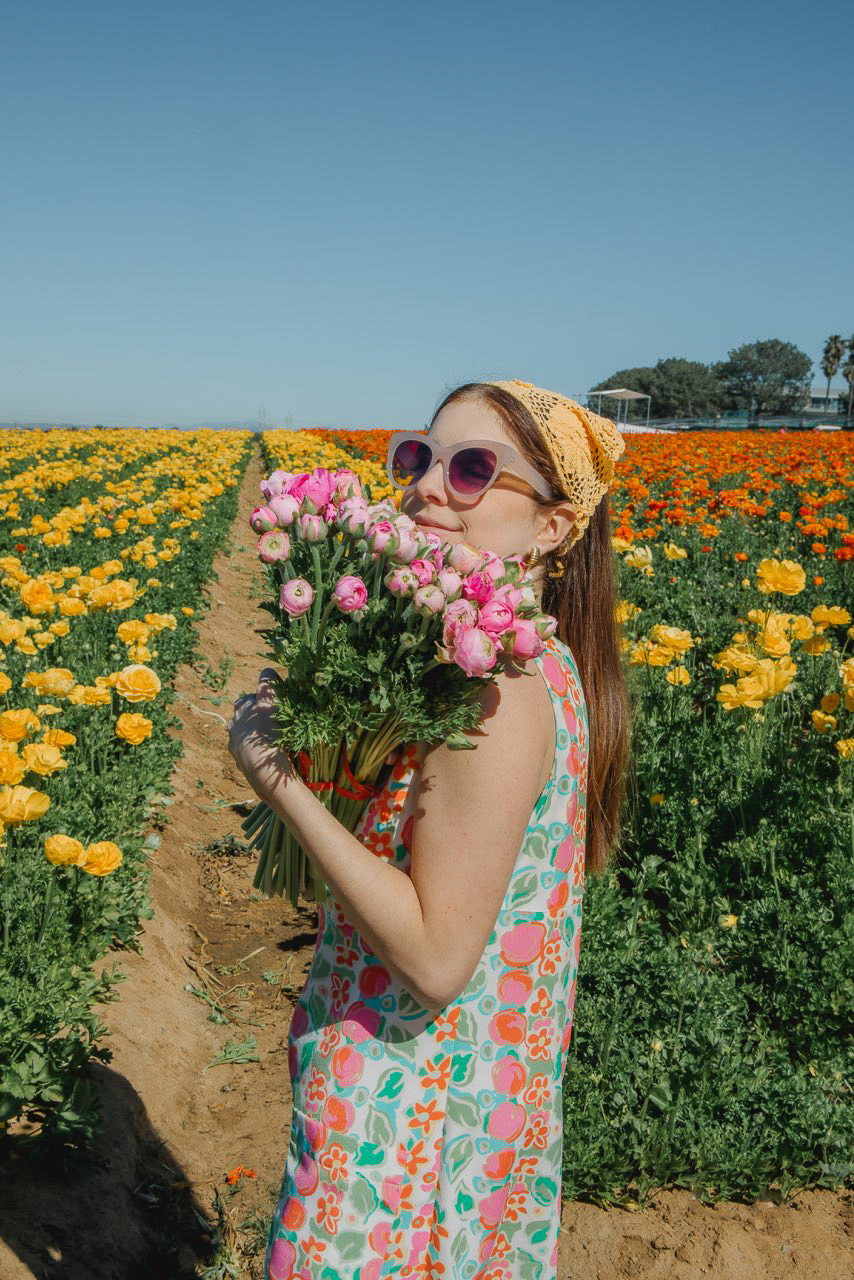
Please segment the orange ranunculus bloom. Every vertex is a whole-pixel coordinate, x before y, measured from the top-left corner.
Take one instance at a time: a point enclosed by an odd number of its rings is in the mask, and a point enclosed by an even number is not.
[[[122,669],[116,680],[116,691],[127,700],[133,702],[145,701],[155,699],[161,688],[160,679],[152,669],[142,664],[132,664]]]
[[[65,866],[70,865],[81,866],[85,859],[84,845],[78,840],[63,834],[59,834],[45,838],[45,855],[52,864]]]
[[[152,734],[152,721],[143,715],[136,713],[123,713],[116,719],[115,730],[116,736],[134,745],[138,745]]]
[[[108,841],[102,841],[89,844],[86,850],[84,861],[80,864],[87,873],[98,876],[104,876],[114,871],[122,863],[122,852],[114,842]]]
[[[0,822],[13,826],[36,820],[44,815],[51,803],[50,798],[47,794],[23,785],[5,786],[0,791]]]

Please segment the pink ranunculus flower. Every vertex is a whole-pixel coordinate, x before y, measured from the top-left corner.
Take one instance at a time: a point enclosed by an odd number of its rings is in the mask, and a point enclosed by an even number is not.
[[[475,604],[461,597],[446,606],[443,619],[443,644],[449,647],[453,646],[458,630],[473,627],[477,625],[478,610]]]
[[[313,588],[307,580],[302,578],[296,578],[282,585],[280,592],[280,606],[292,617],[300,616],[306,612],[312,605],[315,593]]]
[[[276,561],[287,560],[290,555],[290,537],[284,530],[276,529],[263,533],[259,539],[258,550],[260,558],[266,563],[272,563]]]
[[[336,527],[355,536],[363,535],[369,521],[368,506],[362,501],[355,498],[349,498],[339,505],[338,514],[336,518]]]
[[[491,599],[495,592],[495,584],[493,578],[486,570],[471,573],[463,579],[462,588],[463,595],[467,598],[475,601],[479,605],[484,605]]]
[[[267,506],[254,508],[249,518],[249,522],[250,526],[255,533],[260,534],[276,528],[277,520],[275,513]]]
[[[394,553],[399,543],[397,531],[392,521],[385,519],[378,519],[371,522],[368,527],[365,535],[369,546],[372,551],[379,553],[386,551],[390,554]]]
[[[317,467],[310,473],[303,496],[303,503],[310,502],[312,511],[319,513],[332,499],[336,491],[336,482],[331,472],[322,467]]]
[[[539,637],[544,640],[551,637],[556,633],[558,625],[557,620],[554,616],[549,615],[545,615],[534,623]]]
[[[438,583],[444,592],[449,601],[453,601],[459,598],[461,594],[462,584],[462,579],[456,570],[449,567],[445,567],[439,570],[438,577]]]
[[[539,656],[544,651],[544,643],[538,634],[534,623],[528,619],[516,617],[513,623],[501,636],[501,644],[504,652],[520,661]]]
[[[394,567],[384,576],[384,582],[386,586],[393,595],[409,598],[413,596],[420,585],[417,576],[407,567]]]
[[[452,546],[447,556],[447,560],[450,566],[462,574],[466,575],[476,571],[482,567],[484,559],[483,552],[466,543],[457,543]]]
[[[522,602],[522,593],[520,589],[510,584],[506,584],[497,587],[492,600],[500,600],[516,611]]]
[[[368,590],[366,585],[360,577],[352,575],[344,575],[338,580],[333,591],[333,596],[338,607],[345,613],[352,613],[362,608],[366,603],[368,596]]]
[[[299,502],[291,495],[279,494],[270,499],[269,508],[275,513],[279,527],[288,527],[292,525],[299,511]]]
[[[453,648],[453,661],[470,676],[484,676],[497,662],[497,653],[495,643],[488,633],[477,627],[458,629]]]
[[[336,492],[336,500],[345,499],[351,497],[362,497],[362,487],[361,482],[356,472],[348,468],[341,468],[334,473]]]
[[[325,521],[321,515],[314,513],[305,513],[299,517],[299,524],[300,534],[303,540],[310,543],[322,542],[327,536],[328,528]]]
[[[298,473],[293,475],[289,481],[285,484],[284,493],[294,497],[297,501],[301,503],[310,477],[309,473]]]
[[[334,501],[330,501],[322,511],[321,513],[326,524],[329,526],[333,524],[337,515],[337,508]]]
[[[435,615],[444,609],[446,602],[445,596],[438,586],[431,584],[419,586],[413,597],[413,608],[419,613],[423,614],[427,613]]]
[[[411,571],[415,573],[418,578],[420,585],[425,586],[435,583],[437,576],[434,562],[428,559],[417,557],[410,562],[409,567]]]
[[[285,484],[291,477],[293,473],[280,469],[272,471],[268,477],[261,481],[260,486],[260,491],[268,502],[273,497],[282,493]]]
[[[515,619],[514,610],[504,601],[493,597],[484,605],[480,607],[478,615],[478,626],[487,632],[494,639],[508,629]]]
[[[527,584],[519,588],[521,599],[521,606],[536,607],[537,605],[536,595],[532,585]]]
[[[504,559],[491,552],[487,552],[487,558],[482,567],[487,571],[495,582],[502,578],[506,572]]]
[[[403,524],[398,520],[396,524],[399,540],[399,544],[392,557],[395,562],[402,564],[410,564],[417,556],[420,548],[417,541],[408,525]]]

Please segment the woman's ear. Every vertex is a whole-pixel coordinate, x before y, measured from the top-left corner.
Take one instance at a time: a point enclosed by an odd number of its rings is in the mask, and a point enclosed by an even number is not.
[[[537,539],[545,556],[552,550],[562,544],[570,532],[576,517],[576,507],[567,499],[554,504],[545,510],[544,518],[540,526],[540,533]]]

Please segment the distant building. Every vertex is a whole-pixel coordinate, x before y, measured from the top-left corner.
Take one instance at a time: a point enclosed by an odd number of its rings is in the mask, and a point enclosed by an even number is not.
[[[826,382],[824,385],[811,387],[807,404],[803,413],[817,413],[822,414],[845,413],[847,409],[848,395],[847,387],[831,387],[828,397]]]

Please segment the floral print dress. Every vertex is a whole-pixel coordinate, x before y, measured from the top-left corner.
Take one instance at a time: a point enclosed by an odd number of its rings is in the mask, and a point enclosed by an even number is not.
[[[368,948],[332,896],[318,907],[317,949],[290,1027],[288,1053],[293,1099],[291,1134],[282,1187],[267,1242],[264,1280],[548,1280],[556,1276],[563,1146],[562,1083],[571,1034],[581,932],[589,720],[573,652],[554,636],[535,662],[545,678],[556,716],[556,753],[551,777],[535,805],[497,920],[477,968],[464,992],[437,1014],[424,1009]],[[406,871],[410,865],[417,745],[407,747],[384,787],[366,810],[355,833],[370,850]]]

